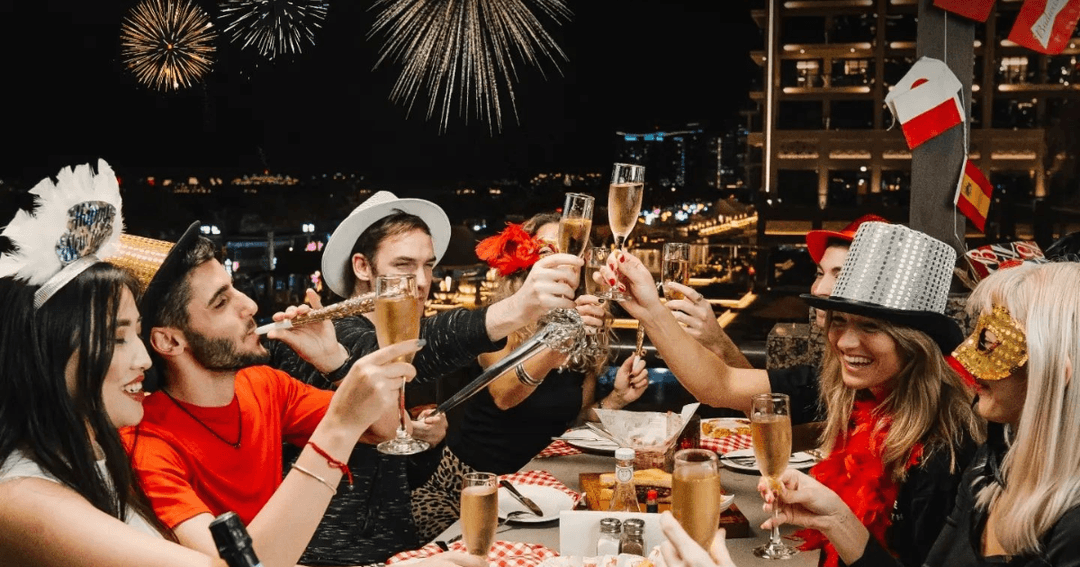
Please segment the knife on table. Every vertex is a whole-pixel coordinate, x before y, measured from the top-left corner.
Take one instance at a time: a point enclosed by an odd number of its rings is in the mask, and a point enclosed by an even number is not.
[[[520,493],[508,480],[500,480],[499,484],[508,490],[512,497],[525,506],[533,513],[540,517],[544,516],[542,509],[529,498]]]

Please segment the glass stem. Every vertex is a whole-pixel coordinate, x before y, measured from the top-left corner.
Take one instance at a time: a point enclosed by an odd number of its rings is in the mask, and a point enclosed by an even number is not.
[[[773,519],[773,523],[770,540],[770,545],[774,547],[781,545],[780,535],[778,522],[779,514],[779,506],[777,501],[773,507],[772,515]]]
[[[408,414],[405,405],[405,383],[403,379],[399,397],[399,406],[401,422],[397,431],[397,438],[402,439],[409,437],[407,427]]]

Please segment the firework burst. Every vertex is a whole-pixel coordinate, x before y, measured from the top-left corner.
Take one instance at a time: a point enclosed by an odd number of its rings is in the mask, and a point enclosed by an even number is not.
[[[133,8],[125,19],[121,29],[121,56],[124,63],[140,82],[152,88],[165,91],[187,88],[198,82],[211,68],[215,49],[213,42],[216,36],[209,17],[202,9],[187,0],[145,0]]]
[[[459,114],[467,119],[471,109],[492,127],[502,130],[500,81],[505,89],[516,121],[517,113],[513,84],[517,79],[515,56],[528,64],[539,67],[541,56],[549,61],[560,71],[556,56],[566,61],[566,56],[544,28],[529,4],[557,23],[569,20],[571,13],[563,0],[376,0],[374,6],[383,8],[368,36],[384,33],[386,37],[375,67],[389,61],[402,64],[402,70],[391,92],[391,100],[405,104],[410,113],[420,91],[425,89],[429,96],[427,118],[433,117],[441,99],[440,129],[445,132],[456,93]]]
[[[304,44],[314,44],[315,30],[319,28],[326,17],[329,3],[323,0],[226,0],[220,4],[220,17],[225,27],[225,33],[230,35],[232,42],[240,45],[242,49],[253,47],[263,56],[271,60],[281,54],[299,54]]]

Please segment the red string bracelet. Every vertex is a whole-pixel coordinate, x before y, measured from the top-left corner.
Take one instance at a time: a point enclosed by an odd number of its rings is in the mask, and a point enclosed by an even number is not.
[[[348,484],[351,488],[353,485],[353,476],[349,468],[346,464],[335,459],[313,442],[309,441],[307,445],[311,446],[318,454],[327,460],[328,464],[331,468],[337,468],[346,476]]]

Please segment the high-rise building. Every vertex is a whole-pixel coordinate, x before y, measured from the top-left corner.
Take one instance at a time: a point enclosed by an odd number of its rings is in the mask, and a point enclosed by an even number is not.
[[[766,105],[767,80],[751,96],[759,111],[748,113],[748,150],[759,164],[770,164],[769,172],[750,166],[750,183],[759,189],[762,234],[792,237],[824,222],[848,220],[864,212],[876,212],[896,221],[907,221],[910,195],[911,154],[883,99],[916,61],[918,0],[761,0],[751,13],[766,38],[765,48],[750,55],[767,72],[769,26],[773,26],[772,105]],[[991,220],[999,237],[1015,236],[1013,210],[1047,196],[1052,181],[1047,173],[1053,161],[1045,156],[1076,150],[1058,149],[1053,132],[1080,104],[1079,38],[1060,55],[1047,57],[1006,40],[1022,3],[1016,0],[1000,0],[986,24],[975,24],[974,75],[971,98],[970,158],[986,173],[995,190]],[[761,155],[770,136],[771,156]],[[770,22],[769,2],[773,2],[774,21]],[[955,178],[960,172],[941,172]]]
[[[678,130],[658,130],[642,133],[616,132],[616,159],[621,162],[641,164],[647,168],[646,184],[661,203],[700,198],[712,199],[731,196],[743,190],[745,186],[739,161],[745,149],[745,142],[740,139],[740,131],[745,139],[745,128],[719,134],[707,131],[701,124],[691,123]]]

